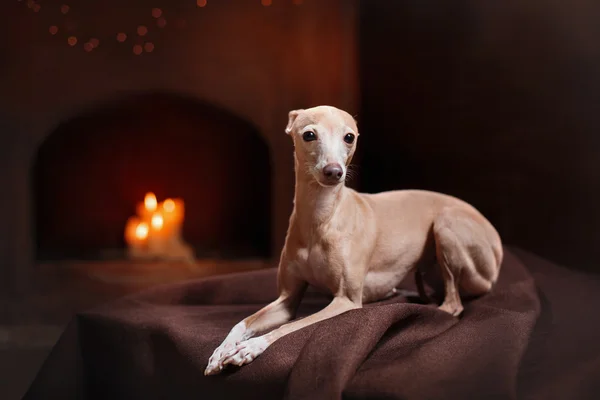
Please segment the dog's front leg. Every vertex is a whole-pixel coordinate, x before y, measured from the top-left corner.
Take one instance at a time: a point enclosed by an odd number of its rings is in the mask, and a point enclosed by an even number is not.
[[[249,363],[266,350],[266,348],[280,338],[295,331],[310,325],[338,315],[344,312],[361,307],[362,306],[344,296],[336,296],[333,300],[327,307],[316,313],[304,318],[284,325],[265,335],[247,340],[236,345],[224,358],[223,365],[231,364],[240,366]]]
[[[279,297],[275,300],[255,313],[236,324],[229,333],[219,347],[215,349],[208,362],[207,368],[205,370],[205,375],[213,375],[219,373],[223,368],[223,362],[228,353],[233,350],[235,346],[259,333],[267,330],[287,322],[293,318],[307,284],[287,274],[285,270],[279,272]]]

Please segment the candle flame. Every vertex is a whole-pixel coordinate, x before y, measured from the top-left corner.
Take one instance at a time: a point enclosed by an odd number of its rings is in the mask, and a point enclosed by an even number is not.
[[[145,206],[148,211],[152,211],[156,210],[157,206],[157,200],[155,194],[151,192],[150,192],[145,195],[145,197],[144,202]]]
[[[158,230],[162,229],[164,222],[162,215],[158,214],[154,214],[152,217],[151,222],[152,227],[156,230]]]
[[[175,202],[171,199],[166,199],[165,201],[164,199],[163,206],[164,210],[168,212],[173,212],[175,208]]]
[[[140,222],[142,223],[139,223],[137,227],[136,226],[135,234],[138,239],[142,240],[147,238],[149,230],[148,224],[144,222]]]

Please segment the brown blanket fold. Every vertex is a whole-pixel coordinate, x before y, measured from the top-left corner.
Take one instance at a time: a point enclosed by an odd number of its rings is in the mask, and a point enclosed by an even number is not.
[[[411,304],[401,297],[365,306],[298,331],[277,341],[251,364],[209,378],[202,375],[208,358],[234,324],[276,297],[275,269],[226,276],[157,288],[79,315],[72,321],[39,372],[25,399],[256,399],[460,399],[473,398],[496,399],[575,399],[600,398],[600,282],[599,278],[566,270],[518,249],[507,249],[499,282],[492,293],[466,303],[462,319],[456,319],[430,305]],[[315,312],[327,304],[327,297],[309,292],[301,305],[299,317]]]

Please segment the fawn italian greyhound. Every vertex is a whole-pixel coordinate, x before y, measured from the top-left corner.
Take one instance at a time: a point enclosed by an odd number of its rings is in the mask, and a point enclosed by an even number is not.
[[[461,296],[480,296],[490,291],[498,277],[503,256],[502,245],[498,232],[486,218],[472,206],[463,201],[445,194],[420,190],[400,190],[371,194],[360,193],[344,185],[359,135],[357,125],[353,117],[345,111],[329,106],[320,106],[308,109],[290,111],[286,132],[294,140],[296,177],[294,206],[278,267],[278,299],[236,324],[210,358],[204,375],[218,374],[227,365],[241,366],[252,361],[274,342],[283,336],[307,326],[360,307],[365,303],[386,299],[396,293],[396,288],[411,271],[416,271],[419,291],[423,292],[423,277],[434,286],[431,271],[437,272],[438,283],[443,291],[443,300],[438,309],[458,317],[463,311]],[[333,294],[332,302],[319,312],[292,322],[301,299],[308,285]],[[419,284],[419,278],[421,270],[426,271]]]

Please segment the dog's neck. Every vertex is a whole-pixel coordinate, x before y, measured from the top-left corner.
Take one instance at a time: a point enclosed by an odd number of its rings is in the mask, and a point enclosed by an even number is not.
[[[296,166],[295,171],[296,177],[294,203],[294,209],[298,225],[303,235],[308,234],[314,229],[317,229],[330,221],[337,211],[347,189],[343,182],[335,186],[327,187],[323,187],[316,181],[314,177],[303,169],[298,167],[298,162],[296,158]]]

